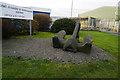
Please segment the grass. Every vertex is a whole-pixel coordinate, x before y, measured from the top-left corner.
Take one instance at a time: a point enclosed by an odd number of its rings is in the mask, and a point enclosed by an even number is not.
[[[117,58],[118,56],[118,36],[113,34],[103,32],[93,31],[81,31],[80,34],[80,39],[84,40],[83,39],[83,37],[86,35],[91,35],[93,38],[93,44],[99,47],[113,55],[113,56]]]
[[[56,36],[56,33],[44,32],[39,32],[38,35],[32,35],[32,38],[53,38],[51,37]],[[30,36],[29,35],[23,36],[25,35],[21,35],[19,36],[15,36],[11,38],[13,38],[17,37],[18,38],[30,38]]]
[[[80,31],[79,36],[80,34],[80,40],[83,40],[84,36],[89,34],[90,35],[92,36],[94,41],[93,44],[96,45],[101,48],[105,50],[110,53],[110,54],[116,58],[114,61],[103,61],[100,63],[92,63],[79,65],[75,64],[62,64],[58,62],[59,63],[52,62],[45,60],[36,60],[36,61],[29,59],[30,60],[18,59],[12,59],[7,57],[3,57],[3,74],[3,78],[117,78],[118,76],[118,63],[117,59],[118,53],[118,36],[108,33],[93,31]],[[51,37],[57,35],[52,33],[46,32],[41,32],[37,35],[33,35],[32,37],[35,38],[53,38]],[[23,38],[29,38],[29,36],[18,36],[16,37]],[[66,35],[67,38],[72,36],[70,35]]]
[[[32,35],[32,38],[53,38],[51,37],[58,35],[56,33],[44,32],[39,32],[38,35]],[[25,35],[22,35],[18,36],[14,36],[11,38],[30,38],[30,36],[29,35],[23,36]],[[72,35],[66,35],[67,39],[68,38]]]
[[[79,65],[75,64],[63,64],[52,62],[45,60],[32,60],[28,59],[28,60],[21,59],[17,59],[13,58],[13,59],[6,57],[4,57],[3,60],[3,78],[116,78],[117,76],[117,64],[113,61],[104,61],[101,63],[91,63]]]

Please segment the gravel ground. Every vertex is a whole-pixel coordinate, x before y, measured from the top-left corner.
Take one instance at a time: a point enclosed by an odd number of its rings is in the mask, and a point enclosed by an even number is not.
[[[94,62],[102,60],[112,60],[113,58],[105,51],[101,49],[96,46],[93,45],[92,48],[91,53],[85,53],[79,52],[75,53],[67,51],[63,51],[62,49],[53,48],[52,45],[52,39],[37,38],[33,38],[32,40],[24,38],[17,38],[15,39],[3,40],[2,45],[3,54],[1,55],[6,55],[14,57],[16,57],[20,56],[24,58],[41,59],[46,59],[57,62],[58,61],[64,63],[70,62],[80,64],[85,63],[90,61],[94,61]]]

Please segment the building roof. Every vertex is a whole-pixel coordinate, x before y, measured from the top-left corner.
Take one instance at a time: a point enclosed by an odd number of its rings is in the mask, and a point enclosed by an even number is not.
[[[101,19],[114,19],[115,17],[115,11],[116,7],[112,6],[103,6],[105,7],[101,7],[87,12],[80,14],[78,14],[78,17],[84,17],[88,16],[89,17],[90,16],[95,17]]]
[[[86,16],[88,17],[72,17],[69,19],[88,19],[90,17]],[[91,17],[90,18],[95,19],[97,18],[93,17],[89,16]]]
[[[88,17],[72,17],[69,19],[82,19],[80,18],[84,19],[88,19]]]
[[[46,12],[51,13],[51,9],[45,8],[33,7],[29,7],[34,11]]]

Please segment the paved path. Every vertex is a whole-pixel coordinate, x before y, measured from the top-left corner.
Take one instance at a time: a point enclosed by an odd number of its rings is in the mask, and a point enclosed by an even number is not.
[[[14,56],[18,57],[19,56],[23,57],[24,58],[41,59],[47,59],[53,61],[58,61],[64,63],[66,63],[70,61],[73,63],[77,63],[79,64],[84,63],[89,61],[93,61],[104,60],[102,59],[106,60],[110,60],[113,59],[108,53],[101,49],[93,45],[91,52],[92,53],[85,53],[79,52],[75,53],[67,51],[63,51],[62,49],[53,48],[52,45],[52,41],[51,39],[35,38],[31,39],[33,40],[22,38],[19,38],[15,39],[3,40],[3,55]]]
[[[120,36],[120,31],[119,33],[117,32],[106,31],[102,31],[100,32],[105,32],[109,33]]]

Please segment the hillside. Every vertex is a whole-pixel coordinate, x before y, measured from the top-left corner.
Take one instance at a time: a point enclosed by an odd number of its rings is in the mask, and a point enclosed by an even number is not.
[[[111,18],[109,19],[113,18],[114,20],[115,15],[115,11],[116,7],[112,6],[103,6],[105,7],[101,7],[87,12],[80,14],[78,14],[78,17],[85,17],[90,16],[102,19]]]

